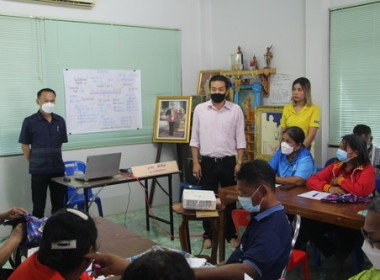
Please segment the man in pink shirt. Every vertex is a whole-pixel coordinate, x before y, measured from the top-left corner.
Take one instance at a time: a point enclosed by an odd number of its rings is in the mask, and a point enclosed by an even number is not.
[[[210,86],[211,100],[200,104],[194,109],[192,128],[192,132],[190,144],[193,158],[193,175],[200,180],[200,184],[204,190],[212,190],[217,194],[219,183],[221,187],[236,185],[235,174],[240,169],[243,159],[246,144],[244,128],[244,116],[241,107],[226,100],[230,85],[230,81],[224,76],[220,75],[215,75],[210,80]],[[231,242],[232,246],[237,246],[236,234],[231,216],[231,212],[234,208],[234,204],[229,204],[226,209],[226,239]],[[211,227],[209,223],[204,222],[205,235],[204,248],[211,248]],[[201,155],[201,164],[198,156]]]

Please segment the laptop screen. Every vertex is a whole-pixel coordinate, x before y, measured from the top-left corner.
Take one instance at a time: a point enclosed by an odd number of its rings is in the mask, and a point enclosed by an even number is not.
[[[121,157],[121,153],[109,153],[111,154],[93,155],[87,157],[86,166],[86,171],[84,175],[83,180],[89,180],[110,177],[112,177],[118,174],[119,170]]]

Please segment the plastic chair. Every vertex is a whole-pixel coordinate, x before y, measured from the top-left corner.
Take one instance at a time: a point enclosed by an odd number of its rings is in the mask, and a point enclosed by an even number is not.
[[[301,264],[303,265],[304,280],[310,280],[310,271],[308,262],[307,253],[304,251],[292,249],[290,255],[288,265],[284,269],[281,276],[281,279],[285,279],[287,271],[290,271]],[[240,241],[240,234],[239,227],[247,227],[250,221],[251,214],[249,211],[241,209],[235,209],[231,213],[239,241]],[[298,214],[296,217],[296,225],[291,244],[293,249],[296,242],[300,228],[301,218]]]
[[[75,205],[78,209],[84,211],[84,205],[85,201],[84,196],[83,194],[77,193],[75,192],[75,188],[71,187],[67,187],[67,195],[69,200],[67,206],[74,209]],[[71,176],[79,172],[84,174],[86,170],[86,166],[84,162],[80,161],[66,161],[64,162],[65,166],[65,172],[67,176]],[[88,189],[88,199],[90,200],[94,200],[97,205],[99,214],[99,216],[103,217],[103,213],[101,201],[100,197],[96,196],[94,196],[91,189]]]
[[[234,209],[231,214],[232,218],[235,228],[237,236],[239,242],[240,244],[241,237],[239,228],[242,227],[247,227],[250,221],[250,218],[251,214],[249,211],[242,209]]]
[[[326,167],[334,162],[338,161],[339,160],[335,157],[332,158],[328,159],[330,160],[327,160],[324,167]]]
[[[317,172],[321,171],[322,170],[329,165],[334,162],[338,160],[336,157],[332,157],[334,158],[331,158],[328,160],[326,162],[324,166],[325,167],[320,168],[322,167],[316,168]]]
[[[380,178],[376,178],[376,184],[375,182],[376,190],[380,195]]]
[[[301,250],[293,249],[298,237],[300,229],[301,223],[301,217],[300,215],[296,215],[296,223],[291,244],[292,250],[291,250],[288,264],[284,269],[283,271],[280,279],[285,279],[285,278],[287,271],[290,271],[302,264],[304,277],[304,280],[310,280],[311,276],[310,275],[310,269],[309,267],[307,254],[306,252]]]

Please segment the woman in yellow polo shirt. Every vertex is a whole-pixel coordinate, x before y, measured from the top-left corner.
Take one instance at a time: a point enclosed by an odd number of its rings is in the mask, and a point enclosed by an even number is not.
[[[297,79],[293,82],[292,89],[292,97],[291,99],[292,103],[285,106],[283,110],[281,122],[281,131],[280,136],[287,127],[296,126],[300,127],[304,132],[306,137],[303,143],[306,148],[310,149],[319,127],[320,117],[319,111],[319,107],[313,104],[311,96],[311,86],[310,81],[306,78],[302,77]],[[312,154],[314,154],[312,149]]]

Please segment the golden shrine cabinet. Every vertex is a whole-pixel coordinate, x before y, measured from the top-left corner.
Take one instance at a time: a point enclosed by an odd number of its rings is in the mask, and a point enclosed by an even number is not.
[[[245,152],[245,161],[249,161],[255,159],[255,139],[254,135],[255,131],[255,107],[261,105],[261,96],[268,96],[270,91],[270,74],[276,73],[276,69],[270,68],[264,68],[266,69],[250,70],[222,71],[221,74],[230,78],[233,92],[229,97],[230,101],[240,105],[243,111],[245,119],[245,131],[247,144],[247,148]]]

